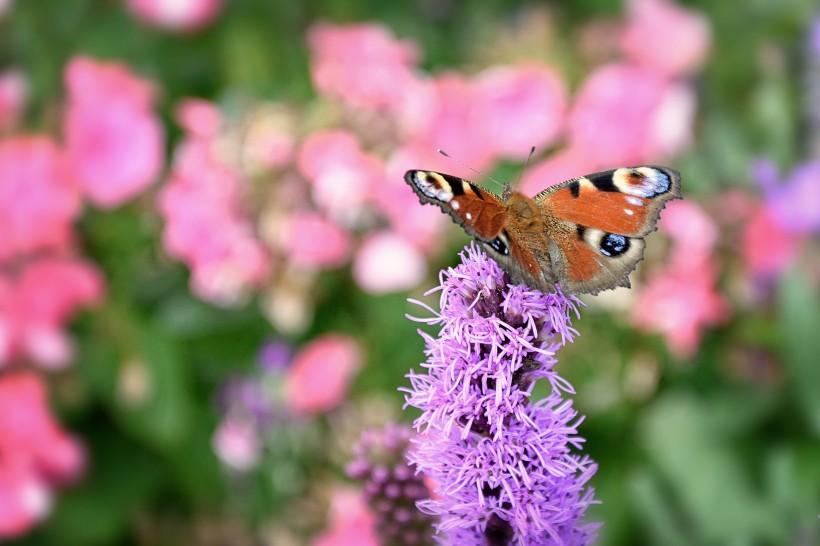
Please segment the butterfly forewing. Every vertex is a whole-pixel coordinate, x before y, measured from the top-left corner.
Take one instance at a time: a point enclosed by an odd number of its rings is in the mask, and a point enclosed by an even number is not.
[[[456,223],[460,224],[468,234],[484,241],[496,240],[504,226],[505,216],[505,207],[498,197],[466,180],[453,176],[430,171],[412,170],[405,173],[405,179],[419,197],[422,203],[432,203],[437,205],[450,215]]]
[[[587,227],[593,227],[607,232],[633,237],[642,237],[654,230],[661,210],[669,200],[680,197],[680,174],[670,168],[653,166],[615,169],[573,179],[551,187],[536,196],[535,200],[546,215]]]

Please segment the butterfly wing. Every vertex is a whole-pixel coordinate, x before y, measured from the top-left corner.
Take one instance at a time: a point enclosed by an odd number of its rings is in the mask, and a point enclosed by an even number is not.
[[[498,237],[505,224],[505,207],[498,197],[466,180],[453,176],[430,171],[410,170],[405,175],[405,180],[413,189],[422,203],[433,203],[449,214],[469,235],[486,242],[492,241]]]
[[[646,166],[605,171],[567,181],[549,188],[534,198],[545,217],[551,241],[550,255],[555,274],[564,290],[594,293],[619,286],[629,286],[629,274],[643,257],[645,244],[644,237],[655,230],[660,212],[668,201],[680,197],[680,174],[675,170],[658,166]]]

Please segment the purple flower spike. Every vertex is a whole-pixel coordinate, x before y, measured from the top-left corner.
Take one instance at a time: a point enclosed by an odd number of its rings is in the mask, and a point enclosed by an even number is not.
[[[440,313],[417,301],[435,316],[417,320],[442,327],[436,338],[421,332],[426,342],[426,373],[408,373],[412,387],[406,390],[406,403],[423,411],[414,424],[418,434],[409,457],[419,470],[438,485],[433,499],[418,502],[419,509],[437,518],[438,542],[454,545],[586,545],[594,539],[598,525],[582,522],[586,508],[594,501],[594,490],[586,485],[598,467],[590,458],[578,454],[584,440],[576,432],[582,419],[562,395],[573,392],[572,386],[554,372],[555,351],[578,335],[571,325],[571,319],[582,302],[559,291],[549,295],[522,285],[510,286],[508,275],[473,244],[462,253],[462,265],[441,273],[440,299]],[[534,403],[530,400],[534,380],[546,378],[553,388],[549,397]]]

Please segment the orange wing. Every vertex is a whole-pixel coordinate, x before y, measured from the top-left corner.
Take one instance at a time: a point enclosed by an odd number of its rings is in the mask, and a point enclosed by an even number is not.
[[[680,176],[678,172],[665,167],[637,167],[606,171],[567,181],[547,189],[534,198],[545,215],[583,226],[631,237],[642,237],[655,230],[660,211],[669,200],[680,197]]]
[[[551,229],[549,234],[552,242],[551,257],[555,272],[563,288],[569,291],[595,293],[619,286],[629,286],[629,274],[643,257],[645,245],[644,237],[655,230],[661,210],[669,200],[680,197],[680,174],[670,168],[654,166],[616,169],[570,180],[549,188],[534,198]]]
[[[505,225],[506,209],[498,197],[466,180],[453,176],[430,171],[410,170],[405,175],[405,179],[419,197],[422,203],[434,203],[451,216],[470,235],[484,241],[490,241],[497,238]]]

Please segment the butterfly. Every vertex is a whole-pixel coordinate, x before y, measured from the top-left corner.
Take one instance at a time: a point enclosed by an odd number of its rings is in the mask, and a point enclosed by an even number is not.
[[[646,236],[655,230],[661,211],[667,202],[680,197],[681,176],[676,170],[661,166],[640,166],[603,171],[573,179],[551,186],[531,199],[507,185],[501,197],[464,179],[433,171],[409,170],[404,177],[422,202],[436,204],[481,245],[510,276],[514,284],[524,284],[545,292],[554,292],[557,284],[564,292],[593,294],[617,287],[630,287],[629,275],[643,257]]]

